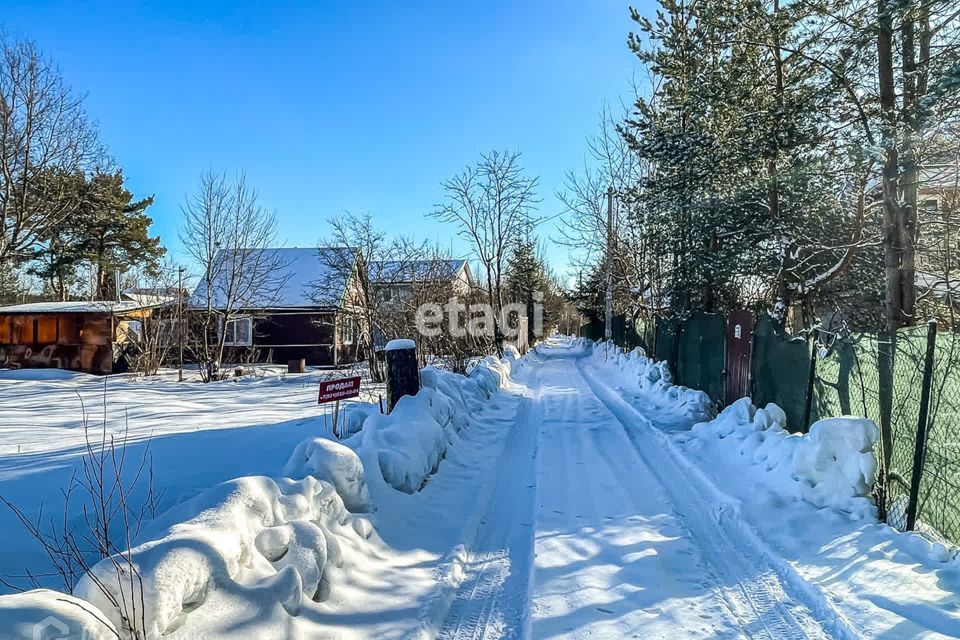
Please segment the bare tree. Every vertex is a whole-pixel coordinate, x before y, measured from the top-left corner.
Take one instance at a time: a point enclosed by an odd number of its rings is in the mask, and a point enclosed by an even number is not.
[[[185,337],[183,313],[187,303],[186,294],[181,285],[181,269],[168,261],[154,273],[141,273],[126,293],[151,308],[137,321],[125,323],[127,328],[125,343],[128,347],[127,357],[132,369],[142,375],[155,375],[160,367],[171,362]]]
[[[52,61],[41,54],[33,43],[12,41],[0,36],[0,264],[29,258],[34,244],[47,230],[63,221],[79,203],[67,195],[69,180],[49,179],[54,175],[66,176],[91,169],[103,156],[96,129],[83,109],[83,98],[70,90]]]
[[[111,434],[105,417],[97,430],[93,429],[81,399],[85,442],[79,465],[62,491],[63,504],[61,513],[47,517],[41,503],[36,517],[32,517],[22,508],[1,495],[0,502],[12,511],[25,531],[38,542],[53,567],[53,573],[39,574],[26,570],[23,575],[1,577],[0,583],[14,591],[42,587],[45,582],[59,577],[66,592],[73,593],[80,579],[85,577],[120,612],[125,624],[116,637],[144,640],[146,610],[142,578],[130,552],[144,524],[155,518],[164,493],[155,491],[152,458],[148,442],[138,460],[129,456],[129,424],[120,435]],[[82,518],[76,521],[73,511],[82,512]],[[107,620],[101,620],[106,628],[112,628]],[[93,570],[101,562],[103,570]]]
[[[620,309],[660,297],[660,256],[652,254],[648,247],[647,230],[642,210],[630,211],[622,197],[637,187],[647,168],[647,162],[633,151],[619,129],[621,123],[629,117],[629,110],[624,106],[616,116],[606,103],[601,110],[598,132],[587,139],[587,152],[581,170],[569,170],[564,177],[564,187],[555,194],[564,206],[556,240],[572,251],[572,267],[588,274],[609,257],[614,280],[614,307]],[[608,191],[611,187],[615,195],[612,224],[607,224]],[[608,228],[613,236],[608,242]]]
[[[533,214],[539,201],[536,192],[540,178],[527,176],[520,164],[520,153],[492,151],[482,154],[477,164],[467,166],[461,173],[442,183],[445,198],[443,203],[436,206],[432,215],[438,219],[458,225],[460,235],[471,243],[473,252],[484,267],[488,302],[493,312],[495,342],[498,353],[502,353],[502,330],[499,319],[503,303],[503,284],[507,260],[515,234],[524,233],[537,222]]]
[[[205,171],[201,176],[198,189],[181,207],[184,218],[179,237],[187,252],[202,270],[198,287],[191,301],[191,327],[194,331],[189,342],[190,349],[201,366],[201,377],[206,382],[216,377],[223,358],[229,331],[238,331],[238,325],[231,323],[244,313],[251,314],[269,307],[277,301],[289,276],[289,264],[275,247],[277,236],[275,215],[260,204],[257,191],[249,186],[242,172],[232,181],[223,173]]]
[[[343,287],[350,287],[347,303],[341,308],[345,316],[358,325],[361,342],[365,345],[371,376],[374,381],[382,381],[384,373],[376,356],[375,337],[388,338],[404,330],[396,326],[397,308],[394,300],[390,296],[389,282],[395,274],[406,273],[425,257],[425,245],[401,237],[390,239],[385,232],[377,228],[371,215],[346,213],[327,221],[331,231],[322,242],[324,246],[318,252],[318,258],[324,267],[325,277],[311,284],[316,301],[339,299],[344,294]]]

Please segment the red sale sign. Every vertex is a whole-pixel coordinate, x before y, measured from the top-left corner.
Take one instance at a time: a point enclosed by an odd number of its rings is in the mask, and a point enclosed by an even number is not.
[[[354,377],[323,381],[320,383],[318,404],[355,397],[359,395],[361,379],[359,375]]]

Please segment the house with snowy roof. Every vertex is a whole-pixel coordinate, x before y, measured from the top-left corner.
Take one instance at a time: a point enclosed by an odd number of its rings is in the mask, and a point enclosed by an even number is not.
[[[467,259],[427,259],[425,260],[389,261],[377,261],[369,266],[369,276],[371,287],[386,307],[394,307],[399,310],[416,297],[414,294],[417,287],[449,288],[451,296],[466,296],[475,285],[475,280]]]
[[[360,303],[356,282],[358,255],[355,250],[342,247],[287,248],[219,250],[212,261],[210,273],[204,275],[190,299],[191,309],[221,312],[226,319],[218,329],[225,333],[225,345],[230,351],[230,360],[282,363],[302,359],[312,366],[334,366],[355,362],[363,358],[363,333],[357,308]]]

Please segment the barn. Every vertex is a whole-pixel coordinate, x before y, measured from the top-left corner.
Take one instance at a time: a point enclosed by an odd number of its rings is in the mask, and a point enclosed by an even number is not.
[[[129,328],[151,314],[156,304],[128,300],[119,302],[103,301],[43,302],[0,307],[0,368],[57,368],[97,374],[108,374],[123,368],[123,354],[130,341]]]

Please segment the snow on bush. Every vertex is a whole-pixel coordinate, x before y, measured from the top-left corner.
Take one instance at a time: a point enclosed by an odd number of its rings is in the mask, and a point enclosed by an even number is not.
[[[74,594],[98,607],[117,629],[144,628],[147,637],[160,637],[180,629],[190,611],[199,610],[214,614],[223,611],[223,600],[253,603],[263,615],[279,624],[285,616],[298,615],[304,597],[320,601],[326,598],[329,588],[327,566],[342,565],[341,541],[361,536],[333,485],[308,476],[300,481],[252,476],[225,482],[166,512],[143,534],[146,541],[120,556],[99,562],[78,584]],[[128,621],[129,612],[137,612],[137,618]],[[209,600],[219,600],[218,606],[209,604]]]
[[[117,640],[117,632],[111,623],[86,603],[78,598],[47,589],[40,589],[32,591],[0,597],[0,637],[26,640],[64,638],[82,638],[86,640]]]
[[[713,448],[720,455],[740,455],[763,478],[765,486],[785,497],[804,500],[816,506],[840,509],[860,519],[873,512],[873,502],[867,497],[875,478],[877,466],[873,450],[880,434],[877,426],[868,419],[853,417],[826,418],[815,423],[808,434],[792,434],[785,430],[786,416],[782,409],[772,403],[763,408],[756,408],[749,398],[743,398],[728,406],[713,420],[694,425],[691,433],[704,446]]]
[[[421,371],[421,390],[417,395],[402,397],[389,415],[373,413],[366,419],[360,432],[344,443],[355,450],[363,464],[367,482],[371,483],[376,494],[383,482],[393,489],[410,494],[420,490],[445,456],[449,447],[456,446],[460,433],[470,422],[472,415],[481,410],[489,397],[508,381],[517,361],[488,357],[481,361],[466,377],[429,366]]]
[[[713,416],[712,401],[705,392],[674,384],[669,367],[665,361],[657,362],[647,357],[643,349],[638,347],[627,353],[611,342],[598,341],[594,343],[582,338],[580,342],[592,346],[590,357],[594,365],[612,367],[625,374],[628,380],[636,385],[637,390],[646,397],[659,403],[668,405],[682,415],[695,420],[704,420]]]
[[[296,479],[310,477],[329,482],[334,486],[348,510],[355,514],[370,511],[370,500],[365,478],[363,466],[358,456],[353,450],[337,441],[322,437],[302,441],[295,449],[283,472],[284,477]]]

